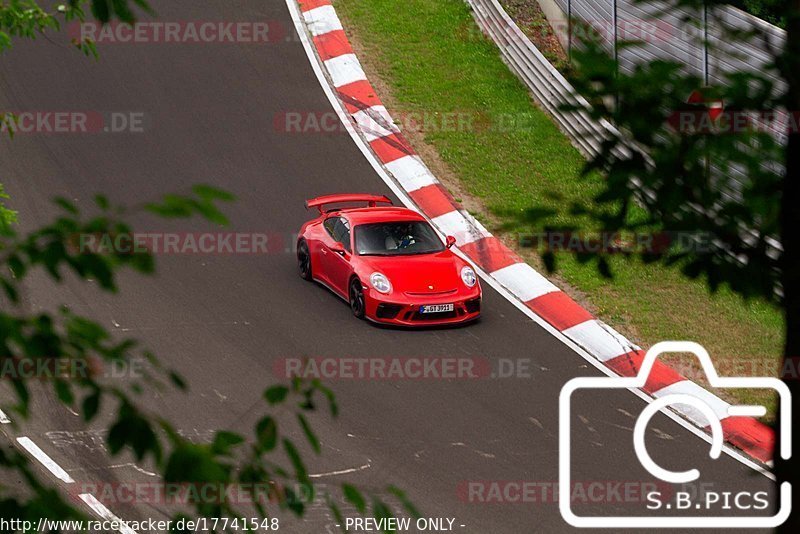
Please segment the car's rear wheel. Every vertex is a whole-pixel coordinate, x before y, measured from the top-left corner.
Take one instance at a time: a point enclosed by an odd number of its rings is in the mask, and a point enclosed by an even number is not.
[[[361,281],[357,278],[353,278],[350,283],[349,294],[349,300],[351,309],[354,315],[360,319],[365,317],[365,301]]]
[[[308,246],[305,240],[298,241],[297,254],[297,258],[300,277],[308,281],[312,280],[312,270],[311,259]]]

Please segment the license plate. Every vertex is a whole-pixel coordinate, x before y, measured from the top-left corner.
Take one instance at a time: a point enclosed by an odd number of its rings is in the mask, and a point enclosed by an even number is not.
[[[454,304],[451,303],[449,304],[426,305],[420,306],[419,313],[435,313],[450,312],[454,311]]]

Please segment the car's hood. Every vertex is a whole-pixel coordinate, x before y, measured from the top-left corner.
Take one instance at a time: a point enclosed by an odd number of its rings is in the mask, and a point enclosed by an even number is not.
[[[361,256],[364,265],[372,272],[380,272],[388,277],[395,291],[425,294],[434,294],[459,289],[464,285],[460,277],[460,270],[466,263],[448,249],[438,253],[430,254],[399,256]]]

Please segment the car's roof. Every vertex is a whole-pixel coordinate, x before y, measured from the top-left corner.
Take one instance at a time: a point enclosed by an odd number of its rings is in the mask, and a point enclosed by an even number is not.
[[[424,217],[417,212],[403,207],[391,206],[389,207],[378,207],[356,208],[338,210],[335,212],[346,216],[351,223],[353,225],[394,221],[425,221]]]

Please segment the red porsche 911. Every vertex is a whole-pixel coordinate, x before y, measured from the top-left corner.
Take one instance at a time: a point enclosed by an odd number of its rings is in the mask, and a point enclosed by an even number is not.
[[[318,207],[320,215],[302,226],[297,243],[297,257],[301,278],[321,283],[348,302],[355,316],[380,323],[408,326],[438,325],[468,322],[480,317],[481,289],[475,270],[449,249],[455,244],[455,238],[448,236],[444,244],[431,225],[418,212],[394,205],[386,196],[358,194],[340,194],[320,197],[306,201],[306,208]],[[367,207],[325,209],[326,205],[367,202]]]

